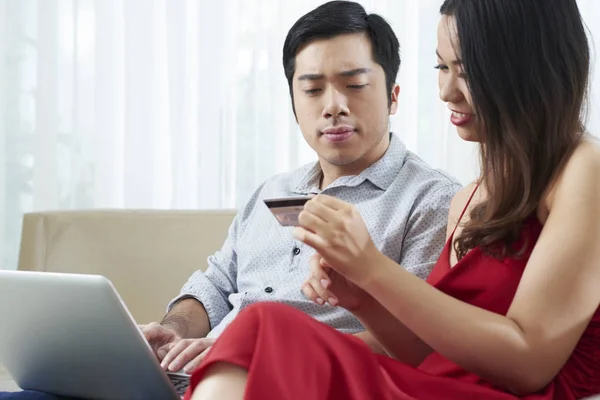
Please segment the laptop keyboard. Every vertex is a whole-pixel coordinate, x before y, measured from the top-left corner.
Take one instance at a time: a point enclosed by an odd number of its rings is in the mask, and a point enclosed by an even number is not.
[[[177,375],[170,375],[169,373],[169,378],[175,389],[178,395],[182,398],[186,391],[186,390],[190,383],[190,378],[189,376]]]

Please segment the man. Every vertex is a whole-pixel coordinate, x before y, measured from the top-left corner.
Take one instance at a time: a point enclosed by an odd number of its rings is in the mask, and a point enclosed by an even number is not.
[[[289,31],[283,48],[283,66],[288,81],[294,113],[305,139],[318,155],[318,162],[272,178],[261,185],[234,219],[222,249],[209,258],[207,272],[196,271],[183,287],[180,295],[168,305],[168,313],[161,323],[151,323],[142,329],[165,369],[190,371],[197,366],[214,340],[242,309],[255,302],[274,301],[290,304],[340,331],[355,334],[366,340],[361,324],[346,310],[332,306],[317,306],[302,295],[301,286],[309,273],[308,261],[314,250],[292,239],[290,227],[282,227],[264,204],[263,199],[286,197],[323,193],[354,203],[364,219],[374,242],[383,253],[423,279],[429,274],[444,245],[448,210],[451,200],[460,187],[456,181],[441,172],[432,169],[405,148],[397,136],[389,133],[389,116],[397,111],[399,88],[395,81],[400,66],[399,43],[390,26],[379,15],[368,15],[360,4],[346,1],[332,1],[317,8],[300,18]],[[55,397],[28,392],[12,393],[15,399],[55,399]],[[376,349],[377,343],[368,343]]]
[[[318,163],[268,179],[256,192],[235,218],[223,248],[209,259],[207,272],[197,271],[183,287],[180,295],[169,304],[168,313],[162,322],[144,326],[144,333],[154,348],[165,369],[190,371],[197,366],[214,340],[242,309],[255,302],[272,301],[287,303],[344,332],[358,334],[365,329],[348,311],[333,307],[320,307],[302,296],[301,286],[308,274],[308,259],[315,251],[292,238],[291,229],[280,226],[263,202],[264,199],[325,193],[355,204],[366,222],[374,242],[389,257],[397,260],[410,271],[425,279],[444,246],[448,209],[451,200],[460,187],[457,182],[440,172],[431,169],[405,147],[396,136],[389,133],[389,116],[397,111],[399,88],[395,81],[400,64],[399,43],[391,28],[380,16],[366,13],[361,4],[345,1],[332,1],[317,8],[300,18],[288,33],[283,50],[283,66],[289,85],[294,114],[305,139],[318,155]]]

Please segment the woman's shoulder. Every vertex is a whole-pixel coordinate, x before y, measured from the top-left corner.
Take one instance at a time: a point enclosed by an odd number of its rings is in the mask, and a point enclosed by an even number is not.
[[[582,140],[580,144],[576,148],[566,164],[566,169],[570,166],[575,166],[573,168],[584,166],[596,166],[600,165],[600,138],[589,136]]]
[[[550,212],[558,199],[568,196],[578,197],[583,196],[600,196],[600,141],[594,138],[585,138],[577,147],[567,161],[557,177],[550,184],[546,192],[544,204],[548,214]]]
[[[459,222],[461,215],[467,206],[469,201],[477,188],[479,184],[477,180],[465,186],[456,193],[453,198],[450,205],[448,219],[447,238],[449,236]]]
[[[471,183],[470,183],[465,186],[456,193],[452,200],[450,208],[451,212],[454,211],[458,213],[457,218],[464,209],[474,193],[474,192],[478,187],[479,183],[476,181]]]

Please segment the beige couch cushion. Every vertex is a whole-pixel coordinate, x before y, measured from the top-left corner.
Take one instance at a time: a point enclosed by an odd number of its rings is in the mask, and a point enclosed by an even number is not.
[[[220,248],[236,211],[226,210],[222,211],[83,211],[32,213],[24,215],[19,270],[26,270],[94,274],[104,275],[111,280],[138,323],[146,323],[163,318],[167,303],[177,294],[189,276],[198,269],[206,269],[206,258]]]

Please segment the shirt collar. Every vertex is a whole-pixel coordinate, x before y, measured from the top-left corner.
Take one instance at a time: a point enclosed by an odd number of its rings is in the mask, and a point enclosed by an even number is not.
[[[407,150],[405,146],[399,138],[394,134],[390,132],[390,143],[387,150],[381,158],[356,176],[344,176],[339,178],[327,188],[343,186],[350,187],[356,187],[368,180],[382,190],[387,190],[399,172],[403,165]],[[303,195],[316,194],[321,193],[319,188],[322,175],[320,164],[316,162],[303,176],[292,192]]]
[[[319,162],[316,162],[302,177],[296,187],[292,190],[294,193],[303,195],[316,194],[321,193],[319,188],[321,180],[322,172]]]

